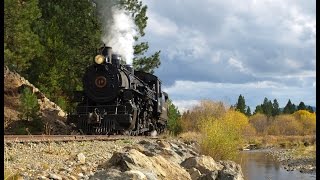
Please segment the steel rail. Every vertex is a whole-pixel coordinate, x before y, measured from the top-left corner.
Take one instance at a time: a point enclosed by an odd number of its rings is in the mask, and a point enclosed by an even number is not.
[[[91,141],[95,140],[108,141],[122,140],[126,139],[147,138],[156,138],[157,140],[157,137],[135,136],[113,135],[109,136],[105,135],[4,135],[4,143],[15,143],[36,142],[57,142],[78,141]]]

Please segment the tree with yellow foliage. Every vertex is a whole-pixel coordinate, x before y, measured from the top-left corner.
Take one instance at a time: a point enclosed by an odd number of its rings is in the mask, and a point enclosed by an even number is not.
[[[296,111],[293,115],[297,121],[301,123],[303,127],[303,134],[306,135],[312,135],[316,133],[316,114],[314,113],[310,113],[309,111],[305,110],[298,110],[300,111]]]

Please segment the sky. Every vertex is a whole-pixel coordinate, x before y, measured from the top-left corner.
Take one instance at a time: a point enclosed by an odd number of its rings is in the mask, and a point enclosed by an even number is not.
[[[305,1],[301,0],[246,0],[240,1],[232,0],[142,0],[143,4],[148,6],[147,15],[149,20],[145,31],[146,35],[140,40],[149,42],[149,53],[151,54],[161,49],[161,66],[155,70],[155,75],[159,76],[163,84],[163,90],[167,92],[174,103],[182,112],[189,109],[203,99],[223,102],[227,105],[235,104],[240,94],[244,96],[246,103],[253,113],[256,106],[263,103],[265,97],[272,101],[276,98],[281,108],[285,106],[289,99],[297,105],[302,101],[307,105],[316,106],[316,0]]]

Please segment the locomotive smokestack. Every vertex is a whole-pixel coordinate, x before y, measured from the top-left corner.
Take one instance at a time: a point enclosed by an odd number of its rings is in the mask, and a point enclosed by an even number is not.
[[[112,48],[108,46],[107,48],[106,46],[108,60],[109,63],[112,63]]]
[[[104,46],[99,49],[101,50],[99,50],[102,55],[107,58],[107,62],[110,63],[112,63],[112,48],[108,46],[107,47],[104,43]]]

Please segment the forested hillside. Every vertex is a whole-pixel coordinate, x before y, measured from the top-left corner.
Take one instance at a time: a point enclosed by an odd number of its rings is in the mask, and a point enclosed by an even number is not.
[[[126,0],[103,1],[83,0],[57,0],[53,1],[41,0],[5,0],[4,17],[5,21],[4,26],[4,62],[10,69],[19,73],[37,87],[51,100],[55,102],[64,110],[68,110],[72,107],[70,103],[70,98],[75,90],[81,90],[82,86],[81,81],[81,77],[85,68],[92,62],[96,49],[103,45],[102,38],[105,28],[103,22],[103,18],[113,18],[100,16],[103,9],[101,3],[112,3],[120,9],[125,10],[135,23],[138,32],[135,37],[133,65],[138,69],[151,72],[160,65],[159,51],[148,57],[144,55],[147,51],[149,47],[148,42],[140,42],[139,38],[145,35],[144,30],[147,25],[147,15],[146,17],[147,6],[143,5],[141,1],[137,0],[132,1]]]

